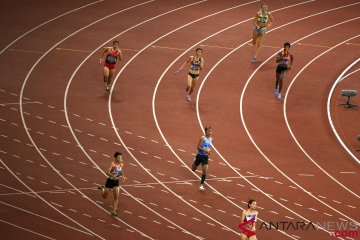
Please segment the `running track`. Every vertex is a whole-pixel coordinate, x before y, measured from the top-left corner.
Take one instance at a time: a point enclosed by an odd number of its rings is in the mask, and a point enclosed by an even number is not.
[[[328,121],[327,102],[331,88],[344,70],[359,58],[360,38],[358,30],[360,2],[353,0],[267,1],[276,21],[266,36],[257,64],[249,63],[253,50],[250,44],[252,18],[261,3],[257,1],[186,1],[144,0],[100,1],[80,0],[73,1],[14,1],[1,4],[0,73],[0,179],[0,239],[169,239],[240,239],[238,225],[241,213],[250,197],[257,200],[259,213],[258,229],[262,222],[316,222],[359,223],[359,155],[360,144],[355,138],[360,133],[359,110],[339,106],[346,101],[339,93],[344,88],[360,89],[360,72],[358,63],[351,67],[330,96],[330,113],[338,139]],[[102,199],[96,187],[105,181],[104,172],[117,149],[125,153],[127,182],[122,185],[118,219],[112,218],[108,215],[113,198]],[[212,125],[216,152],[211,157],[206,190],[203,194],[197,191],[200,173],[193,174],[189,167],[196,152],[195,147],[204,125]],[[191,103],[185,101],[185,72],[175,76],[173,72],[199,45],[204,49],[205,67]],[[113,39],[119,39],[125,60],[118,65],[110,95],[104,92],[101,76],[102,67],[98,63],[102,47],[110,45]],[[291,41],[295,62],[285,81],[282,101],[277,101],[273,94],[275,71],[275,55],[285,41]],[[263,230],[257,232],[258,239],[332,239],[329,229],[307,230]],[[360,105],[356,96],[351,102]],[[338,239],[355,239],[344,235]],[[340,144],[338,138],[343,142],[347,150]]]

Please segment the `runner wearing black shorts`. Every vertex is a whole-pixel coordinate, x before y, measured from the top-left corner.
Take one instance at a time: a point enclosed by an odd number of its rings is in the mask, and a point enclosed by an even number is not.
[[[111,216],[116,217],[117,217],[117,211],[119,195],[120,193],[119,180],[120,176],[123,180],[123,182],[124,182],[126,178],[123,173],[123,168],[124,164],[122,158],[122,153],[120,152],[115,152],[114,156],[115,158],[106,172],[106,174],[108,177],[106,181],[105,185],[100,186],[97,188],[101,190],[101,194],[104,199],[106,199],[110,190],[113,190],[114,200],[113,205],[113,209],[111,212]]]
[[[276,58],[276,63],[278,63],[277,67],[276,68],[276,80],[274,94],[277,96],[278,100],[281,100],[281,92],[283,84],[283,80],[288,70],[290,70],[293,62],[293,54],[289,52],[290,47],[290,43],[286,42],[284,45],[284,49],[280,52],[278,54]]]
[[[205,181],[208,167],[208,160],[210,153],[212,149],[212,136],[211,138],[212,133],[212,129],[210,126],[206,126],[204,130],[205,131],[205,135],[200,138],[197,148],[198,152],[192,165],[192,170],[195,171],[201,163],[202,167],[202,173],[199,191],[203,191],[205,190],[203,185]]]

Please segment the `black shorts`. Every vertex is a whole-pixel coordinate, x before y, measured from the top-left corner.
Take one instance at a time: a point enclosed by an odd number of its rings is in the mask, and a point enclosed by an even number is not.
[[[189,73],[189,77],[190,76],[194,79],[200,76],[198,75],[200,74],[193,74],[189,72],[188,75]]]
[[[119,179],[114,180],[109,178],[106,180],[105,187],[111,189],[115,187],[119,187]]]
[[[277,73],[281,73],[281,72],[289,70],[288,69],[288,68],[287,64],[281,63],[282,64],[278,64],[276,70]]]
[[[197,167],[200,163],[203,165],[208,164],[208,155],[201,155],[197,154],[195,159],[194,163]]]

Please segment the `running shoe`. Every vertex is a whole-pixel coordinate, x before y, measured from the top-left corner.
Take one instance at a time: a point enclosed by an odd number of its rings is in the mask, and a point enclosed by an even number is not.
[[[279,101],[280,99],[281,101],[281,93],[278,93],[277,97]]]
[[[98,188],[100,190],[106,187],[103,185],[99,185]]]
[[[108,93],[110,89],[108,85],[106,86],[106,90]]]
[[[116,212],[111,212],[111,216],[113,217],[117,217],[118,216]]]
[[[274,91],[274,94],[277,95],[278,95],[278,92],[279,94],[277,87]]]
[[[256,58],[254,56],[251,60],[252,63],[256,63]]]
[[[201,192],[205,190],[204,186],[202,185],[200,185],[199,190],[200,192],[201,190]]]
[[[191,102],[191,98],[190,95],[188,95],[186,96],[187,100],[187,101]]]

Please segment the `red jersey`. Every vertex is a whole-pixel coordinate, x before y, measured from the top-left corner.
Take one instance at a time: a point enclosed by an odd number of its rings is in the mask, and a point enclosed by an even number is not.
[[[116,63],[118,56],[118,52],[119,50],[114,51],[112,47],[107,54],[105,61],[105,63],[112,64],[116,64]]]

